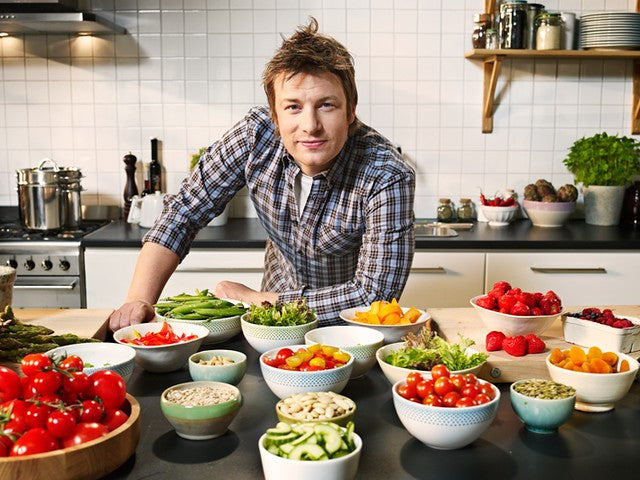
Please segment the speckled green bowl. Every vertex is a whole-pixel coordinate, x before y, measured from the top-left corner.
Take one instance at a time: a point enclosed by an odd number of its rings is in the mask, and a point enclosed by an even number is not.
[[[203,440],[215,438],[226,433],[230,424],[237,414],[243,402],[240,391],[235,386],[221,382],[205,381],[195,381],[175,385],[166,389],[162,394],[160,400],[161,410],[168,421],[175,428],[177,435],[190,440]],[[186,389],[206,386],[214,388],[222,386],[233,390],[236,394],[234,399],[220,404],[204,406],[186,406],[167,401],[167,393],[176,389]]]

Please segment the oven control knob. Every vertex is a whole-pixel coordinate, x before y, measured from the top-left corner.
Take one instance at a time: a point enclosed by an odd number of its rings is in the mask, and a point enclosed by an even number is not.
[[[64,271],[65,271],[69,270],[70,266],[70,265],[69,261],[65,260],[60,260],[59,264],[59,268]]]
[[[31,259],[29,259],[24,262],[24,266],[26,269],[27,270],[33,270],[35,267],[35,262]]]
[[[16,269],[18,265],[18,262],[14,259],[10,259],[6,261],[6,265],[12,268]]]
[[[46,259],[42,261],[42,268],[47,271],[52,269],[53,265],[51,261],[52,260]]]

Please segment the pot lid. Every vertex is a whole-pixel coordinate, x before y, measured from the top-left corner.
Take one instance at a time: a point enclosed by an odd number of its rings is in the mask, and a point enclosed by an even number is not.
[[[37,167],[17,170],[16,173],[18,185],[31,185],[35,184],[42,185],[58,185],[79,182],[82,177],[80,169],[76,167],[59,167],[55,161],[49,158],[44,158]]]

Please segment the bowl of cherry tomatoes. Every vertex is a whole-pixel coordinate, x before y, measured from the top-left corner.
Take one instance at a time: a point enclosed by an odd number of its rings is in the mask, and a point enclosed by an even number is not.
[[[489,382],[477,378],[474,374],[452,375],[445,365],[433,366],[430,378],[417,372],[410,372],[406,378],[395,383],[392,389],[394,407],[401,422],[410,434],[429,447],[444,450],[461,448],[475,441],[489,428],[497,413],[500,396],[500,390]]]
[[[296,345],[270,350],[262,354],[259,359],[260,367],[264,380],[273,393],[281,399],[297,393],[328,391],[340,393],[347,384],[351,376],[354,360],[352,355],[336,347],[319,344],[311,345]]]

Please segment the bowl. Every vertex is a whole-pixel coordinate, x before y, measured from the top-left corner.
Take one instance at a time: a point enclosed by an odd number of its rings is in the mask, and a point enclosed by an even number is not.
[[[247,320],[252,313],[248,312],[241,317],[241,329],[247,341],[254,349],[260,353],[294,344],[301,344],[304,342],[305,334],[309,331],[317,328],[318,324],[317,318],[307,324],[288,326],[271,326],[259,325],[251,323]]]
[[[332,459],[315,461],[295,460],[281,457],[270,452],[263,446],[266,438],[266,433],[260,437],[258,444],[263,471],[266,480],[280,480],[284,478],[302,478],[306,480],[350,480],[355,478],[357,472],[362,446],[362,438],[354,432],[354,442],[356,446],[354,451],[344,456]]]
[[[239,351],[219,349],[220,350],[206,350],[195,353],[189,357],[188,363],[189,373],[193,381],[215,381],[237,385],[245,375],[247,366],[246,355]],[[209,361],[217,357],[221,357],[233,361],[233,363],[218,365],[205,364],[199,363],[200,360]]]
[[[619,352],[615,352],[618,356],[618,367],[622,360],[627,360],[631,370],[624,372],[607,374],[603,373],[588,373],[565,369],[551,363],[549,354],[546,359],[547,369],[552,380],[558,383],[571,386],[576,389],[576,398],[575,409],[588,412],[602,412],[611,410],[615,407],[615,403],[622,399],[628,392],[634,380],[639,368],[638,361],[629,355]]]
[[[223,382],[198,381],[178,384],[164,390],[160,398],[161,411],[180,437],[191,440],[205,440],[218,437],[226,433],[230,424],[237,414],[243,402],[242,396],[237,387]],[[173,392],[189,392],[193,393],[193,389],[201,389],[208,388],[218,391],[223,391],[229,393],[224,397],[228,400],[217,403],[198,405],[186,405],[173,402],[170,398]],[[193,398],[194,395],[184,394]]]
[[[410,332],[417,333],[426,323],[432,316],[420,309],[421,315],[415,323],[398,325],[377,325],[367,324],[356,320],[355,312],[365,312],[369,310],[371,306],[364,306],[346,309],[340,312],[341,319],[353,326],[358,326],[372,329],[381,332],[384,337],[384,343],[392,343],[400,341],[404,335]],[[402,307],[403,313],[410,309],[406,307]]]
[[[80,445],[43,453],[24,456],[0,458],[0,478],[7,479],[50,480],[94,479],[101,478],[113,471],[126,462],[135,452],[140,436],[140,405],[133,396],[127,394],[124,409],[129,416],[125,423],[106,435]]]
[[[397,342],[397,343],[386,345],[377,350],[376,355],[376,359],[383,373],[387,379],[392,385],[402,380],[405,380],[409,372],[417,371],[425,376],[430,377],[431,371],[413,369],[395,366],[386,362],[385,359],[390,353],[403,347],[404,347],[404,342]],[[461,374],[472,373],[477,376],[485,363],[484,361],[483,363],[474,367],[466,369],[453,371],[449,372],[452,374]],[[478,353],[476,350],[470,348],[466,350],[468,354]]]
[[[523,200],[523,207],[527,215],[534,226],[543,227],[562,227],[576,207],[576,202],[543,202],[539,201]]]
[[[288,423],[293,424],[301,422],[330,422],[335,423],[341,426],[346,426],[348,422],[353,420],[356,409],[356,405],[354,401],[345,396],[330,391],[328,392],[311,392],[294,394],[278,401],[276,405],[276,413],[279,420]]]
[[[447,450],[461,448],[473,442],[488,429],[495,417],[499,406],[500,392],[496,386],[492,385],[495,395],[491,401],[484,404],[461,408],[441,407],[426,405],[408,400],[398,394],[398,388],[406,383],[403,379],[393,385],[392,391],[395,410],[401,422],[410,434],[426,445],[435,449]],[[481,383],[489,383],[482,380],[477,380]]]
[[[126,339],[131,340],[135,338],[134,330],[143,336],[148,333],[160,331],[164,322],[152,322],[141,324],[131,325],[120,329],[113,333],[113,337],[116,342],[133,348],[136,352],[136,361],[144,370],[157,373],[175,371],[185,366],[189,357],[198,350],[204,338],[208,335],[209,331],[206,327],[182,323],[167,322],[173,329],[177,336],[183,334],[189,335],[194,334],[198,337],[191,340],[166,345],[148,346],[129,344],[122,341]]]
[[[264,361],[264,357],[275,357],[280,347],[269,351],[262,354],[259,359],[260,368],[264,379],[267,385],[275,395],[281,399],[297,393],[325,391],[331,391],[336,393],[340,393],[348,383],[352,370],[355,357],[351,356],[345,365],[333,369],[312,371],[299,371],[282,369],[267,365]],[[305,345],[292,345],[286,346],[295,352],[299,348],[304,348]]]
[[[470,302],[477,312],[488,331],[500,331],[509,336],[514,336],[532,334],[540,335],[550,327],[556,319],[562,315],[562,311],[556,314],[535,316],[520,316],[507,314],[483,308],[476,304],[476,300],[487,295],[479,295],[471,298]]]
[[[375,353],[384,343],[384,335],[379,331],[369,328],[357,326],[331,326],[314,329],[305,334],[305,342],[307,345],[317,343],[335,346],[350,353],[354,359],[353,369],[351,374],[351,378],[357,378],[362,376],[367,373],[376,361]]]
[[[539,398],[521,393],[515,390],[519,385],[525,382],[531,382],[548,384],[555,383],[548,380],[534,379],[522,379],[511,384],[510,391],[510,400],[512,408],[518,417],[524,424],[526,429],[535,433],[553,433],[570,418],[574,410],[576,399],[575,390],[571,396],[561,398]]]
[[[624,353],[635,351],[640,349],[640,319],[635,317],[623,316],[633,323],[634,327],[622,328],[616,328],[589,320],[563,315],[562,320],[564,341],[582,346],[598,346],[604,351],[618,351]]]
[[[507,226],[515,217],[520,208],[518,204],[504,207],[481,205],[482,212],[489,223],[490,226]]]
[[[92,342],[90,343],[81,343],[57,347],[46,352],[46,355],[52,358],[61,359],[71,355],[76,355],[82,359],[84,363],[83,371],[88,375],[100,370],[111,370],[119,374],[127,383],[133,372],[135,364],[136,350],[129,346],[116,343],[102,343]]]

